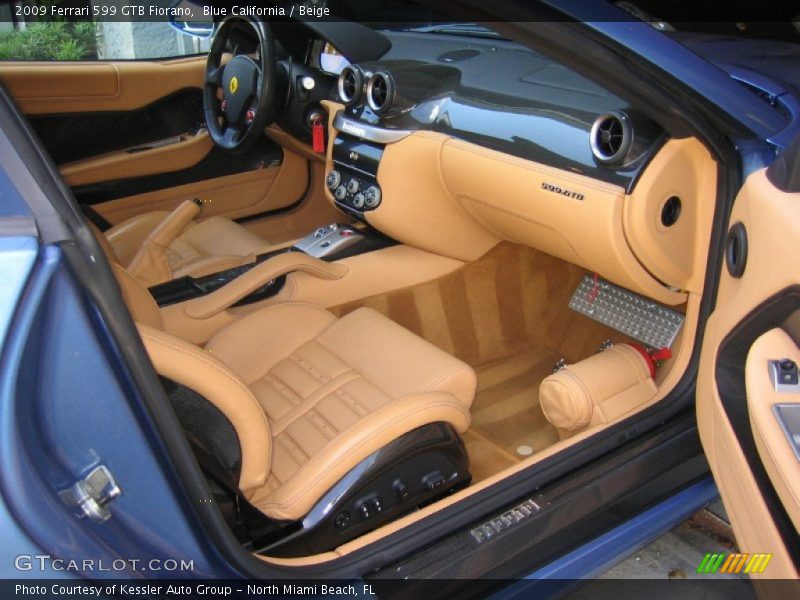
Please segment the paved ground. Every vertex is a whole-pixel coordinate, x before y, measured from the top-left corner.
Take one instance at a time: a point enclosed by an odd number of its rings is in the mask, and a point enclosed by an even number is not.
[[[699,575],[696,570],[706,553],[738,551],[724,509],[718,501],[685,521],[675,528],[610,569],[598,580],[578,590],[569,597],[575,600],[604,600],[612,596],[617,600],[631,598],[645,598],[649,600],[665,600],[675,598],[683,600],[742,600],[754,598],[754,592],[746,575]]]
[[[629,579],[633,578],[646,579],[694,579],[707,577],[707,575],[696,574],[696,570],[706,553],[736,551],[734,538],[723,507],[719,501],[697,513],[666,534],[606,572],[604,579]],[[747,579],[747,575],[716,575],[717,578],[738,579]]]

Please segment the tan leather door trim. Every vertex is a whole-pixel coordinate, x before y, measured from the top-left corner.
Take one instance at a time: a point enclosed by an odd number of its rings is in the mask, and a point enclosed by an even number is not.
[[[749,238],[747,267],[742,277],[736,280],[723,268],[715,310],[708,321],[702,350],[696,399],[698,426],[704,449],[734,529],[741,551],[751,553],[770,553],[774,556],[763,574],[750,576],[756,578],[796,578],[798,574],[762,496],[721,401],[715,378],[717,360],[722,342],[750,312],[781,291],[800,282],[800,262],[785,257],[797,257],[797,241],[800,237],[800,193],[790,194],[780,192],[768,180],[764,169],[749,176],[736,200],[729,223],[744,223]],[[751,365],[747,391],[754,396],[748,402],[755,407],[764,400],[763,384],[754,363],[761,351],[759,341],[751,350]],[[764,343],[777,352],[769,337]],[[760,424],[764,416],[755,415]],[[766,371],[766,364],[757,368]]]
[[[764,334],[753,344],[748,355],[746,367],[746,386],[749,416],[758,452],[770,478],[785,508],[796,528],[800,529],[800,462],[797,458],[773,411],[774,404],[795,404],[800,406],[800,392],[777,392],[773,387],[767,367],[768,361],[789,358],[800,364],[800,350],[788,334],[780,329],[774,329]]]
[[[68,185],[75,186],[119,179],[177,171],[189,168],[201,161],[212,150],[213,144],[207,132],[203,131],[199,134],[183,136],[180,142],[147,150],[132,152],[126,150],[116,151],[99,156],[64,164],[59,169]]]
[[[39,62],[0,62],[0,78],[25,114],[31,115],[107,111],[126,111],[138,109],[174,92],[189,88],[201,88],[205,64],[205,56],[163,61],[139,61],[59,63]]]
[[[7,87],[23,112],[28,115],[126,111],[137,110],[181,90],[202,87],[206,59],[204,55],[171,60],[57,63],[41,62],[0,62],[0,79]],[[309,185],[308,158],[314,157],[304,145],[278,130],[278,141],[286,148],[282,165],[149,192],[96,205],[96,210],[113,225],[144,212],[159,210],[171,211],[186,199],[199,198],[205,202],[202,217],[221,215],[234,219],[270,212],[288,207],[302,198]],[[62,174],[69,185],[76,186],[123,178],[165,173],[189,168],[197,164],[211,151],[212,141],[203,133],[176,144],[137,153],[118,151],[62,165]]]
[[[233,219],[274,211],[290,206],[302,197],[309,184],[308,163],[303,157],[285,149],[281,166],[256,170],[153,191],[110,201],[95,205],[95,209],[113,225],[148,211],[171,211],[186,199],[198,198],[204,201],[201,218],[220,215]]]

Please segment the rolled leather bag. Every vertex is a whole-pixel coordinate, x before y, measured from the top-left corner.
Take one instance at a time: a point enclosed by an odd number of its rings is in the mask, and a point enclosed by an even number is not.
[[[539,392],[540,404],[546,418],[557,430],[562,439],[587,428],[609,423],[639,408],[656,394],[657,388],[653,380],[654,368],[644,350],[627,344],[618,344],[575,364],[569,365],[544,379],[540,385]]]

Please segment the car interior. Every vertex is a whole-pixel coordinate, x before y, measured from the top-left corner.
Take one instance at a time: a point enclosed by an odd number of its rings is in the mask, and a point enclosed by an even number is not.
[[[435,33],[423,27],[376,29],[358,24],[264,22],[235,16],[219,24],[208,54],[165,60],[38,64],[0,63],[0,80],[29,120],[80,206],[117,278],[128,309],[217,503],[242,547],[271,563],[316,564],[346,555],[539,463],[664,400],[684,377],[694,352],[717,195],[718,164],[700,139],[654,119],[653,114],[544,55],[476,26],[466,36]]]

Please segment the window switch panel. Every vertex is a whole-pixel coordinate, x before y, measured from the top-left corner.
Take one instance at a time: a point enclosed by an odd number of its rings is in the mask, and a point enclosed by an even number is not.
[[[785,359],[771,360],[769,362],[770,379],[776,392],[785,393],[800,392],[800,375],[798,372],[798,367],[796,363],[790,359],[784,358]]]

